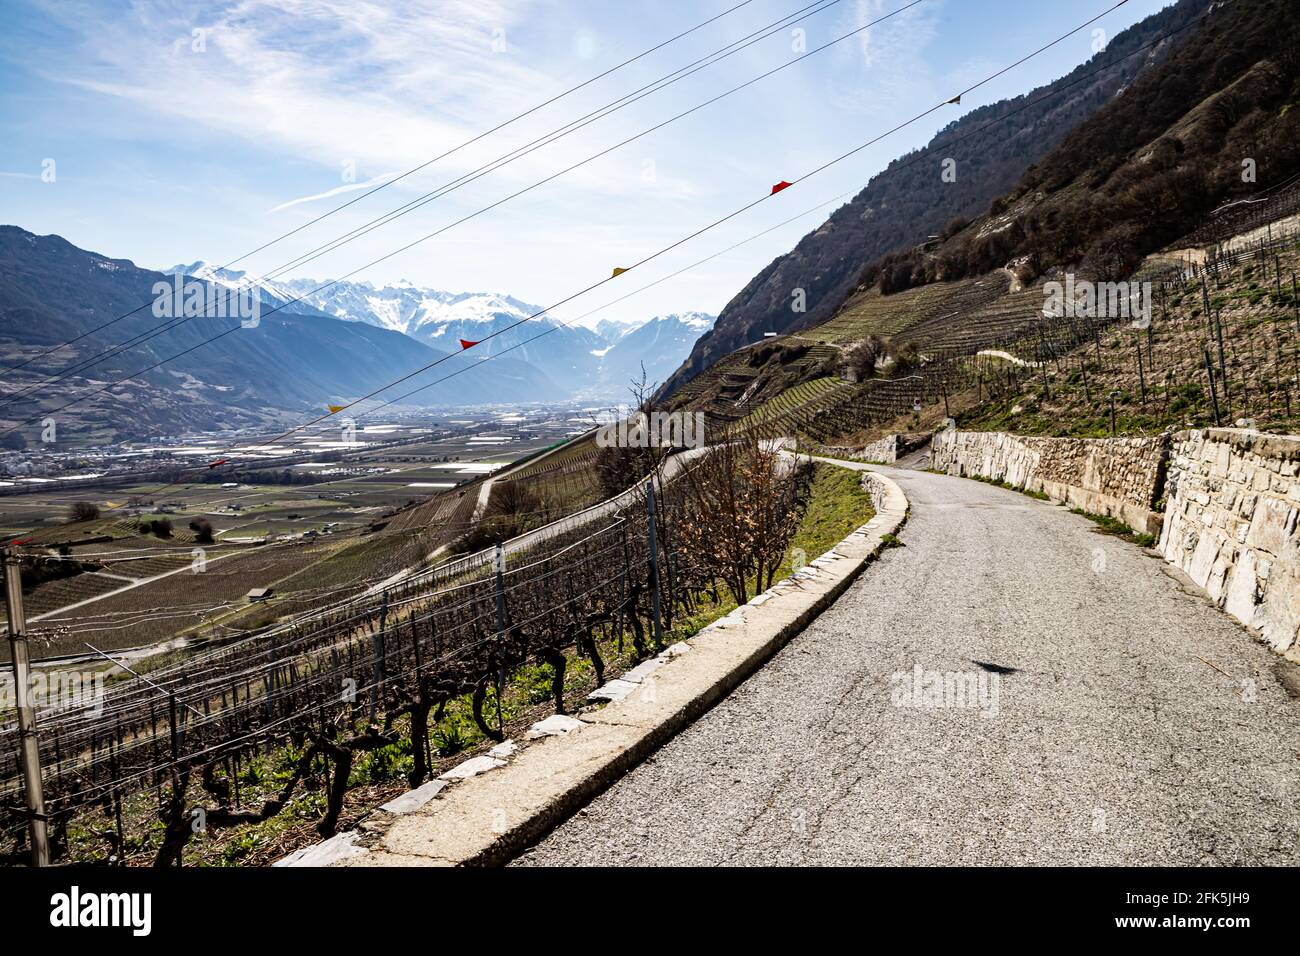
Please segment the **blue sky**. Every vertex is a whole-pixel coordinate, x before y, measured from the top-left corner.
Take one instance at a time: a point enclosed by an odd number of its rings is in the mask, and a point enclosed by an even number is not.
[[[232,4],[167,1],[34,3],[0,0],[0,220],[155,269],[201,258],[223,264],[359,194],[354,187],[393,176],[740,2],[545,0],[244,0]],[[969,86],[1111,5],[1111,0],[925,0],[903,13],[353,277],[383,284],[401,279],[450,291],[500,291],[547,306],[756,198]],[[910,0],[844,0],[747,49],[420,208],[284,277],[337,277],[797,56],[792,28],[803,28],[810,50],[905,5]],[[804,6],[809,0],[752,0],[739,10],[238,264],[260,274]],[[842,194],[852,194],[883,166],[961,114],[952,106],[554,313],[567,320]],[[635,320],[679,310],[718,311],[756,272],[822,221],[838,201],[737,250],[582,321]],[[960,111],[1021,93],[1064,73],[1094,53],[1090,29],[964,99]],[[1161,0],[1132,0],[1099,23],[1110,36],[1167,4]],[[48,159],[54,160],[54,182],[40,176]]]

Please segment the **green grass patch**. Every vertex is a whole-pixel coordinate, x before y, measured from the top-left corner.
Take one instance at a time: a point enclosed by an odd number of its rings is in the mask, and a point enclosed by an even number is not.
[[[1113,517],[1094,513],[1078,508],[1071,508],[1071,513],[1084,517],[1096,524],[1101,532],[1122,538],[1143,547],[1151,547],[1155,542],[1154,535],[1136,532],[1125,523]]]
[[[1043,492],[1024,489],[1007,482],[1002,479],[996,479],[972,475],[967,477],[980,482],[1009,490],[1042,501],[1051,501],[1050,496]]]
[[[810,498],[799,526],[793,538],[793,546],[801,548],[811,556],[817,556],[828,550],[871,518],[874,513],[870,496],[862,487],[862,472],[829,465],[816,465],[814,469]]]
[[[862,472],[843,468],[835,465],[815,463],[809,496],[800,522],[793,536],[784,561],[774,574],[773,581],[781,580],[794,572],[794,556],[802,551],[802,560],[809,561],[823,554],[875,516],[870,496],[861,486]],[[722,588],[716,602],[700,606],[694,614],[675,618],[673,627],[665,632],[665,642],[670,643],[693,636],[710,623],[735,609],[737,605]],[[749,581],[749,592],[751,596],[764,590],[755,581]]]

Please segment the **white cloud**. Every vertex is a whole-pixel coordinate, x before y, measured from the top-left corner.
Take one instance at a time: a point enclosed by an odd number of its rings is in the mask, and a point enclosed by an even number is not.
[[[165,2],[143,2],[132,5],[133,20],[85,8],[71,12],[64,24],[81,32],[86,56],[54,77],[97,92],[133,101],[152,113],[172,116],[194,127],[274,143],[329,167],[354,158],[360,169],[396,163],[413,165],[466,139],[487,119],[505,118],[517,110],[521,97],[549,89],[554,82],[510,57],[491,53],[492,29],[506,29],[525,7],[466,0],[421,0],[391,10],[371,3],[334,3],[315,0],[246,0],[192,22]],[[202,52],[191,48],[194,29],[204,30]]]
[[[275,206],[268,210],[269,215],[298,205],[317,201],[354,191],[370,189],[390,180],[392,176],[381,176],[359,183],[350,183],[322,192],[286,201]]]
[[[839,82],[834,94],[837,106],[870,112],[905,99],[912,106],[934,85],[936,78],[927,49],[936,36],[943,0],[928,0],[896,14],[864,31],[855,41],[847,41],[835,54],[842,70],[836,74]],[[906,5],[902,0],[857,0],[846,14],[843,32],[880,19]]]
[[[454,153],[401,186],[426,192],[526,144],[577,112],[574,108],[544,111],[493,136],[460,148],[480,133],[565,89],[570,80],[543,60],[535,69],[520,54],[492,52],[494,35],[521,32],[541,0],[508,4],[479,0],[417,0],[390,8],[373,3],[323,0],[243,0],[191,21],[165,0],[139,0],[128,17],[111,16],[86,6],[65,13],[64,26],[80,32],[86,54],[48,78],[132,103],[153,123],[170,123],[177,140],[206,145],[215,137],[234,143],[233,137],[277,149],[285,159],[318,168],[336,182],[345,162],[373,183],[379,170],[412,169],[454,149]],[[490,173],[477,197],[489,201],[565,168],[677,112],[671,102],[655,96],[640,107],[597,122]],[[617,194],[628,190],[627,166],[643,161],[634,154],[672,137],[666,130],[562,177],[559,188]],[[663,174],[658,189],[681,201],[694,195],[685,179]],[[272,213],[359,187],[319,189],[292,202],[275,204]],[[203,31],[203,51],[191,47],[195,29]],[[572,69],[591,71],[591,66],[573,62]]]

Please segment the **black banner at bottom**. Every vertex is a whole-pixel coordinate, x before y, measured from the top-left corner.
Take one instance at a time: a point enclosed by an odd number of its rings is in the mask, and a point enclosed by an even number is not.
[[[730,946],[750,938],[769,943],[773,925],[805,934],[856,932],[943,938],[958,930],[1020,934],[1043,942],[1100,938],[1189,941],[1197,936],[1219,946],[1293,937],[1297,918],[1296,871],[1253,869],[806,869],[650,870],[553,869],[505,870],[397,869],[90,869],[0,870],[0,910],[8,930],[19,938],[102,940],[127,949],[156,942],[282,938],[331,945],[434,934],[483,931],[507,945],[513,932],[530,948],[559,930],[557,918],[583,934],[628,931],[685,932],[695,947],[710,926]],[[658,931],[646,926],[645,920],[668,920]]]

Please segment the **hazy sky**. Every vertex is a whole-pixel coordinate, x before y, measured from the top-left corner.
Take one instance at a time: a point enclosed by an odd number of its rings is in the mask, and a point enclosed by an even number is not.
[[[232,4],[153,0],[39,3],[0,0],[0,222],[62,236],[79,246],[156,269],[201,258],[223,264],[361,194],[354,188],[404,171],[740,2],[735,0],[632,2],[561,0],[246,0]],[[917,6],[354,276],[380,284],[402,280],[452,291],[501,291],[546,306],[655,251],[949,97],[1110,6],[1114,0],[924,0]],[[808,51],[907,4],[910,0],[843,0],[722,61],[428,204],[284,277],[338,277],[799,55],[796,26]],[[799,9],[811,0],[752,0],[722,18],[238,264],[261,274]],[[1091,28],[963,100],[554,313],[567,320],[864,184],[874,172],[968,110],[1061,76],[1094,53]],[[756,272],[823,220],[843,198],[728,254],[583,321],[631,320],[684,310],[718,311]],[[1161,0],[1132,0],[1099,24],[1111,35],[1167,4]],[[41,178],[53,159],[54,182]]]

